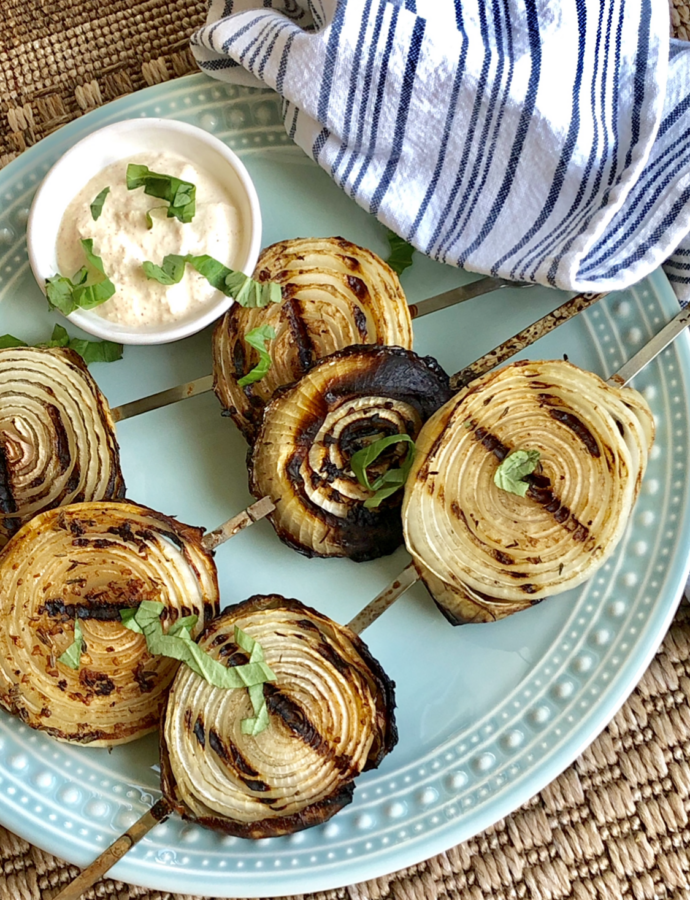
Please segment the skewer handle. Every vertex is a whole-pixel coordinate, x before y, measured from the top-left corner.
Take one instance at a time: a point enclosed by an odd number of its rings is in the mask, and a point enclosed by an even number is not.
[[[507,360],[585,309],[604,297],[606,293],[582,293],[567,301],[552,312],[544,316],[498,346],[450,378],[452,389],[457,391],[463,388],[469,383]]]
[[[240,531],[269,514],[276,508],[270,497],[264,497],[236,515],[214,530],[205,535],[202,539],[202,544],[207,551],[213,551],[221,544],[230,539]]]
[[[77,878],[68,885],[56,896],[53,900],[79,900],[85,892],[117,862],[157,824],[166,820],[172,811],[165,800],[161,799],[149,810],[145,813],[122,835],[118,838],[88,866],[83,870]]]

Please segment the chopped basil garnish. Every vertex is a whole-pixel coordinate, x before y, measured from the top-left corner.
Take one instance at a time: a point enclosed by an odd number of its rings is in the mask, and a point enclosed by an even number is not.
[[[103,188],[103,189],[94,200],[90,207],[91,211],[91,218],[95,221],[103,211],[103,204],[105,203],[105,199],[110,192],[110,188]]]
[[[279,303],[282,295],[280,285],[272,282],[261,283],[240,272],[232,270],[208,255],[183,255],[170,254],[164,258],[160,266],[148,261],[143,262],[143,269],[146,277],[165,285],[180,283],[187,263],[208,280],[213,287],[232,298],[241,306],[254,308],[267,306],[270,302]]]
[[[71,338],[65,328],[56,323],[50,340],[30,345],[39,348],[65,347],[73,350],[80,355],[87,365],[96,362],[112,362],[122,358],[123,346],[118,343],[107,341],[93,341],[77,338]],[[0,337],[0,349],[4,349],[16,347],[29,347],[28,343],[11,335],[7,334]]]
[[[366,508],[377,508],[382,501],[404,486],[413,463],[415,454],[415,447],[413,439],[407,434],[399,434],[388,436],[377,440],[353,454],[350,463],[353,472],[361,485],[375,493],[363,503]],[[388,470],[372,483],[369,479],[367,469],[387,447],[400,442],[409,442],[408,452],[401,467]]]
[[[146,211],[145,216],[148,230],[152,230],[154,222],[151,212],[161,209],[168,209],[164,206],[157,206],[153,207]]]
[[[269,325],[262,325],[251,330],[244,335],[244,341],[259,352],[259,361],[255,367],[251,369],[249,373],[240,378],[237,383],[241,387],[260,381],[268,372],[272,362],[270,354],[266,348],[266,341],[275,339],[276,335],[275,330]]]
[[[390,247],[390,252],[386,261],[389,266],[399,275],[413,263],[412,256],[415,249],[413,246],[389,229],[387,229],[387,236]]]
[[[79,669],[83,643],[83,635],[79,619],[75,617],[74,624],[74,639],[72,644],[58,657],[58,661],[75,670]]]
[[[525,476],[532,474],[538,465],[540,454],[539,450],[516,450],[507,456],[499,465],[494,476],[494,482],[497,487],[506,491],[525,497],[530,484],[524,480]]]
[[[109,280],[104,271],[102,260],[93,251],[93,239],[82,239],[81,243],[88,261],[99,274],[91,284],[87,284],[88,274],[88,269],[84,266],[71,279],[61,275],[56,275],[46,280],[46,295],[50,306],[57,309],[66,316],[78,309],[90,309],[101,304],[112,297],[115,292],[115,285]]]
[[[90,205],[90,208],[93,220],[96,221],[100,216],[102,212],[105,200],[111,189],[110,187],[106,187],[99,193]]]
[[[173,176],[152,172],[146,165],[134,164],[128,164],[126,176],[128,190],[134,190],[143,187],[145,194],[167,201],[167,218],[176,217],[182,224],[191,222],[195,214],[195,204],[196,186]]]
[[[177,659],[185,663],[199,676],[214,686],[226,689],[248,688],[255,714],[253,718],[242,720],[242,733],[256,735],[268,726],[269,721],[263,693],[263,684],[277,678],[265,662],[262,647],[235,625],[235,643],[249,654],[248,664],[228,668],[210,656],[192,640],[191,631],[197,620],[197,616],[189,616],[179,620],[172,625],[167,634],[163,633],[160,617],[164,609],[164,604],[154,601],[143,601],[137,609],[122,610],[120,614],[124,627],[144,635],[150,654]]]

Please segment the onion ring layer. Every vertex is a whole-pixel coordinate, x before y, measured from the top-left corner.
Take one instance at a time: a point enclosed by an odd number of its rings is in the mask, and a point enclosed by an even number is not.
[[[0,350],[0,549],[22,525],[41,511],[75,502],[123,498],[125,487],[119,464],[119,451],[109,407],[82,360],[76,353],[68,349],[13,348]]]
[[[218,591],[215,565],[201,544],[202,530],[187,526],[144,507],[125,502],[75,504],[38,515],[23,527],[0,554],[0,612],[4,624],[0,632],[0,704],[27,724],[61,740],[107,747],[133,740],[157,727],[168,687],[179,665],[176,660],[149,655],[144,637],[121,625],[120,610],[137,607],[142,600],[160,601],[166,606],[161,619],[164,631],[180,617],[195,614],[199,617],[191,635],[195,638],[218,609]],[[84,641],[78,670],[71,668],[58,659],[74,641],[75,619],[79,619]]]
[[[518,362],[476,380],[436,413],[423,428],[418,441],[418,455],[406,485],[403,518],[406,543],[420,573],[440,607],[453,623],[496,620],[547,597],[571,589],[590,577],[613,552],[626,527],[643,476],[654,435],[654,424],[648,405],[637,391],[612,387],[593,374],[563,361],[529,362]],[[526,478],[529,485],[525,498],[497,487],[493,479],[500,462],[514,450],[538,450],[539,468]]]
[[[341,238],[313,238],[282,241],[265,249],[258,260],[254,276],[259,282],[271,281],[281,285],[283,302],[263,308],[243,308],[236,303],[218,324],[214,333],[214,388],[221,404],[248,440],[253,441],[260,424],[263,407],[278,387],[296,381],[319,359],[352,344],[390,344],[412,349],[412,329],[409,309],[397,276],[390,267],[372,252]],[[243,336],[261,325],[270,325],[277,335],[267,346],[272,359],[271,369],[260,381],[242,388],[237,383],[258,361],[257,351],[247,346]]]
[[[255,736],[242,733],[241,720],[253,714],[248,691],[217,689],[183,665],[172,686],[161,732],[162,787],[166,799],[184,818],[248,839],[288,834],[324,822],[352,800],[353,779],[364,770],[375,768],[398,741],[394,717],[394,686],[357,635],[296,600],[270,595],[256,596],[223,612],[208,628],[198,643],[214,657],[230,666],[247,662],[246,654],[234,643],[235,624],[260,644],[277,680],[263,686],[270,719],[268,728]]]
[[[308,556],[340,556],[362,561],[392,553],[403,540],[399,509],[403,491],[399,491],[371,510],[363,505],[373,494],[358,482],[350,467],[351,456],[374,440],[391,435],[407,433],[415,440],[423,422],[451,396],[447,376],[436,362],[400,348],[351,346],[322,360],[294,385],[279,390],[266,408],[263,424],[250,456],[250,489],[256,497],[269,496],[277,506],[270,518],[281,540]],[[400,443],[389,448],[370,469],[377,475],[399,465],[408,448]]]

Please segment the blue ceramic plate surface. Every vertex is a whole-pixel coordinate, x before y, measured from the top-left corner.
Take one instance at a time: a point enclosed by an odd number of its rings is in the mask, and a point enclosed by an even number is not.
[[[561,772],[605,726],[638,681],[669,625],[687,575],[690,532],[687,465],[690,358],[685,335],[634,381],[650,402],[658,423],[658,436],[628,532],[613,559],[586,585],[497,624],[452,629],[418,585],[365,633],[368,644],[397,685],[400,744],[378,770],[360,777],[353,803],[325,825],[289,837],[252,842],[222,836],[174,818],[159,826],[112,871],[122,880],[157,889],[222,897],[263,897],[327,889],[378,876],[415,863],[472,836],[519,806]],[[25,152],[0,173],[0,329],[33,342],[47,338],[55,321],[29,271],[24,231],[32,195],[47,170],[66,149],[90,131],[122,117],[172,116],[212,131],[241,155],[257,185],[264,218],[264,245],[285,237],[339,234],[386,254],[383,228],[342,193],[283,133],[278,99],[272,94],[222,85],[197,75],[137,93],[84,116]],[[109,752],[60,744],[5,715],[0,716],[0,822],[28,840],[79,865],[87,864],[158,797],[157,746],[153,736]],[[214,527],[248,503],[244,442],[209,394],[119,424],[118,431],[129,497],[190,523]],[[262,591],[297,597],[344,623],[408,563],[406,551],[368,564],[302,558],[280,543],[265,521],[239,535],[217,552],[222,598],[228,604]],[[610,297],[529,349],[531,358],[567,357],[607,377],[677,311],[676,299],[659,271],[636,287]],[[564,296],[545,288],[502,291],[415,322],[415,348],[455,371],[561,302]],[[156,347],[126,347],[123,361],[92,368],[112,406],[210,372],[210,330],[178,343]],[[417,256],[402,280],[411,303],[474,277]]]

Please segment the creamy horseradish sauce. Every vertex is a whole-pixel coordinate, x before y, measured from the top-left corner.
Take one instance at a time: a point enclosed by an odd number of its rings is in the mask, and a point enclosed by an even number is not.
[[[62,219],[57,239],[59,272],[71,278],[86,262],[81,240],[93,238],[93,253],[101,257],[105,273],[116,286],[116,294],[93,311],[107,320],[127,326],[155,326],[182,320],[217,300],[218,293],[205,278],[187,264],[181,283],[166,286],[146,278],[141,266],[145,260],[160,265],[167,254],[207,254],[233,269],[241,245],[240,214],[226,188],[208,172],[193,165],[182,157],[167,153],[142,153],[110,165],[93,178],[70,203]],[[174,217],[167,218],[167,202],[144,194],[144,188],[127,190],[126,171],[129,163],[145,164],[151,171],[179,178],[196,185],[196,212],[191,222],[184,224]],[[99,217],[94,221],[90,205],[105,187],[111,187]],[[152,213],[153,228],[147,229],[146,213],[158,206]]]

